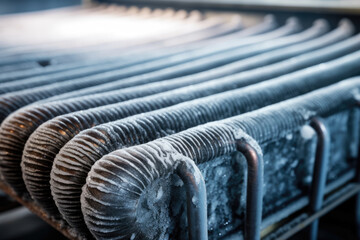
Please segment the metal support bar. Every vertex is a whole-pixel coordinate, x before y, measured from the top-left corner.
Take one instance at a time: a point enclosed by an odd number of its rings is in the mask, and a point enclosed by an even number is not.
[[[355,198],[355,213],[356,239],[360,240],[360,193],[358,193]],[[359,146],[357,161],[357,166],[356,170],[355,181],[356,183],[360,183],[360,148]]]
[[[322,208],[325,191],[327,171],[328,167],[330,146],[330,136],[328,132],[327,128],[324,122],[321,118],[314,118],[310,123],[310,125],[315,131],[317,135],[317,141],[315,161],[314,166],[312,183],[310,191],[310,210],[313,214],[318,211]],[[317,219],[311,224],[309,234],[309,239],[313,240],[317,240],[318,228],[319,220]]]
[[[245,226],[244,235],[246,240],[256,240],[260,239],[260,228],[262,217],[262,206],[263,198],[262,193],[263,189],[263,160],[262,155],[257,152],[249,143],[244,140],[238,140],[236,144],[237,150],[242,153],[245,157],[247,161],[247,167],[248,171],[247,178],[247,194],[246,199],[245,222]]]
[[[333,194],[334,195],[332,201],[329,202],[320,210],[311,215],[307,215],[309,216],[303,221],[294,226],[290,226],[288,227],[290,230],[281,235],[276,238],[278,240],[284,240],[289,239],[294,235],[306,227],[314,221],[318,219],[337,207],[352,197],[353,197],[360,192],[360,184],[352,183],[350,183],[345,187],[341,190]]]
[[[356,233],[356,239],[360,240],[360,193],[356,195],[355,200],[355,215]],[[359,144],[358,149],[356,163],[356,168],[355,179],[354,179],[356,183],[360,183],[360,146]],[[360,106],[360,100],[356,105],[356,106],[358,110]]]
[[[202,175],[200,171],[196,165],[192,160],[184,160],[179,163],[176,168],[176,172],[184,183],[186,189],[187,201],[187,208],[188,230],[190,240],[208,240],[207,217],[207,210],[206,187],[205,182]]]

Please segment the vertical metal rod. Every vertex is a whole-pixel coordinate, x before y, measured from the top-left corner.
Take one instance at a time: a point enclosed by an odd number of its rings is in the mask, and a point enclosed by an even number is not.
[[[178,164],[176,168],[176,172],[181,179],[184,183],[186,189],[187,201],[187,208],[188,230],[190,240],[208,240],[207,215],[207,210],[206,187],[205,182],[202,175],[196,164],[191,160],[186,159]]]
[[[358,193],[355,198],[355,217],[356,235],[356,239],[360,240],[360,193]],[[360,148],[359,146],[357,159],[356,165],[356,169],[355,182],[360,183]]]
[[[310,123],[310,125],[315,131],[317,135],[317,141],[315,161],[314,166],[312,183],[310,191],[310,210],[313,212],[320,210],[322,206],[325,192],[326,180],[329,159],[330,143],[330,136],[326,126],[324,122],[321,118],[314,118]],[[309,234],[309,240],[317,240],[318,228],[319,220],[317,219],[311,224]]]
[[[247,189],[245,219],[245,224],[244,235],[246,240],[256,240],[260,239],[260,228],[262,217],[262,204],[263,198],[262,193],[263,189],[263,162],[262,155],[257,152],[257,150],[244,140],[237,140],[236,146],[238,151],[242,153],[245,157],[247,161],[247,167],[248,171],[247,180]]]
[[[356,235],[356,239],[360,240],[360,194],[357,194],[355,198],[355,217]],[[356,163],[356,165],[355,182],[360,183],[360,146],[359,144],[358,149]],[[356,103],[357,110],[356,108],[355,111],[359,111],[358,110],[360,107],[360,101]],[[358,113],[355,115],[357,116],[360,114]],[[359,117],[356,118],[359,119]]]

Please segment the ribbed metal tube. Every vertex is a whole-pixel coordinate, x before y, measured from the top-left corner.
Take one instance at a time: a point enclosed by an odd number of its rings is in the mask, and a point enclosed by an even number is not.
[[[169,49],[175,46],[180,46],[184,50],[184,44],[194,43],[226,34],[228,38],[237,34],[227,34],[240,29],[239,23],[225,23],[224,20],[214,17],[202,19],[194,19],[194,13],[190,12],[185,20],[183,18],[184,24],[195,24],[193,31],[185,32],[181,32],[176,35],[165,36],[162,40],[150,41],[132,44],[128,42],[121,42],[117,41],[111,44],[108,43],[101,46],[96,45],[95,48],[87,46],[83,50],[91,52],[97,55],[99,59],[84,59],[80,62],[65,63],[54,65],[50,65],[45,68],[38,66],[28,69],[23,70],[17,67],[18,71],[7,72],[4,74],[0,74],[0,83],[11,82],[26,78],[37,79],[32,77],[66,71],[66,76],[56,75],[49,75],[62,79],[69,77],[73,78],[82,74],[83,75],[89,72],[95,73],[106,70],[110,70],[114,68],[124,66],[124,63],[119,64],[119,58],[123,61],[127,62],[125,65],[129,65],[129,57],[133,59],[135,54],[136,58],[130,62],[136,63],[146,62],[153,59],[164,57],[182,50],[180,49]],[[251,34],[255,34],[268,31],[275,27],[274,21],[271,20],[270,16],[264,23],[245,30]],[[109,56],[107,53],[107,58],[104,58],[104,53],[98,49],[104,50],[102,48],[111,49],[112,53],[121,52],[120,56]],[[15,54],[19,57],[19,53],[12,51],[8,51],[6,55],[2,54],[0,57],[5,58]],[[74,49],[77,54],[82,53],[80,45]],[[34,49],[29,48],[30,53],[34,54]],[[151,54],[145,55],[144,52],[148,54],[151,49]],[[166,53],[162,50],[167,49]],[[48,58],[45,54],[44,58]],[[37,52],[42,50],[37,49]],[[140,54],[141,59],[138,58]]]
[[[58,82],[62,82],[68,80],[72,80],[105,72],[112,71],[113,75],[122,78],[129,77],[141,72],[138,67],[133,66],[139,64],[149,64],[150,61],[155,61],[152,65],[156,71],[156,66],[160,64],[166,67],[166,63],[171,66],[169,59],[173,59],[175,55],[180,55],[186,53],[189,54],[189,58],[192,58],[193,51],[198,48],[199,42],[189,43],[185,45],[180,42],[178,46],[163,47],[159,49],[154,49],[148,50],[138,46],[138,51],[142,49],[141,54],[136,54],[136,52],[126,48],[122,49],[112,49],[113,53],[119,51],[120,55],[115,58],[110,55],[110,59],[106,59],[98,53],[100,60],[90,62],[88,67],[65,71],[68,68],[74,68],[78,65],[86,65],[86,60],[79,61],[79,63],[63,64],[54,67],[54,72],[56,68],[59,73],[48,74],[44,76],[31,76],[25,79],[13,80],[11,74],[7,74],[2,79],[0,75],[0,82],[3,82],[0,94],[21,90]],[[205,37],[215,37],[215,39],[204,39],[200,42],[205,46],[209,42],[219,41],[229,39],[229,35],[221,36],[225,33],[228,33],[229,31],[225,23],[219,31],[214,30],[211,35]],[[254,34],[260,33],[268,28],[270,29],[275,23],[266,20],[265,22],[253,27],[256,31],[243,31],[241,30],[235,33],[241,37],[245,37]],[[118,74],[120,69],[126,74]],[[239,26],[235,26],[232,30],[236,30]],[[132,68],[130,71],[123,68]],[[163,42],[164,46],[168,44],[167,42]],[[14,72],[15,76],[20,73]],[[153,69],[149,66],[149,71]],[[184,38],[184,42],[186,43],[186,38]],[[141,70],[146,72],[146,69]],[[155,42],[153,45],[157,45]],[[262,28],[260,27],[266,25]]]
[[[56,118],[48,122],[35,131],[25,147],[23,157],[23,176],[28,183],[28,188],[33,198],[54,215],[57,212],[54,206],[49,194],[43,194],[48,191],[47,187],[39,189],[36,185],[46,186],[48,183],[48,174],[50,170],[52,161],[62,146],[80,131],[102,123],[126,117],[131,115],[156,109],[172,105],[184,101],[220,92],[247,85],[246,79],[252,75],[245,75],[245,78],[231,79],[233,78],[215,80],[210,82],[168,92],[123,103],[115,104]],[[301,66],[305,66],[300,63],[307,59],[315,60],[318,53],[315,52],[300,61],[292,61]],[[258,75],[259,71],[254,70],[253,73],[259,77],[257,81],[261,81],[263,77],[276,76],[274,71],[271,76],[267,71],[262,75]],[[250,62],[256,59],[260,60],[266,58],[267,54],[249,59]],[[295,46],[282,50],[289,55],[291,49],[299,49]],[[340,52],[346,49],[348,44],[342,42],[342,48]],[[312,49],[306,47],[315,45],[309,44],[304,44],[302,49]],[[335,68],[336,64],[330,68],[344,69],[341,64]],[[322,51],[329,56],[332,56],[331,51]],[[146,92],[145,88],[135,91],[142,93]],[[24,144],[17,141],[16,145],[19,147]],[[60,103],[56,108],[63,107],[64,103]],[[53,140],[50,142],[46,139],[51,136]],[[319,86],[327,83],[319,81]],[[125,97],[125,93],[115,95]],[[35,166],[41,164],[41,170]],[[30,126],[35,130],[37,125]],[[22,139],[28,139],[25,134]],[[74,119],[83,119],[80,122]],[[68,124],[74,121],[79,123]],[[21,134],[21,132],[16,132],[15,135]],[[334,45],[334,49],[340,50]],[[73,130],[73,124],[77,126]],[[275,54],[275,58],[280,56]],[[77,99],[78,104],[81,99]],[[150,87],[146,87],[148,91]],[[23,112],[20,116],[25,114]],[[72,120],[65,120],[68,118]],[[108,114],[110,110],[111,114]]]
[[[329,170],[328,181],[334,186],[341,181],[337,178],[345,171],[351,170],[351,163],[340,159],[355,156],[357,143],[355,114],[350,108],[360,101],[360,34],[352,36],[357,29],[345,18],[333,29],[325,19],[317,19],[305,29],[296,17],[289,18],[279,27],[274,17],[232,13],[220,13],[133,7],[101,4],[85,8],[2,17],[0,48],[0,184],[6,193],[26,206],[67,236],[82,239],[186,239],[218,239],[242,228],[244,239],[260,239],[261,229],[269,226],[304,205],[306,200],[299,205],[297,200],[307,195],[306,191],[311,177],[311,168],[315,155],[315,141],[312,129],[307,125],[322,117],[329,127],[329,150],[337,152],[328,159],[337,166]],[[335,147],[343,144],[340,152]]]
[[[0,131],[5,138],[0,144],[5,149],[12,149],[13,155],[6,154],[0,155],[0,159],[5,161],[4,168],[13,168],[12,172],[14,172],[19,176],[17,181],[14,177],[6,178],[7,174],[3,174],[7,180],[19,194],[25,191],[24,185],[20,187],[21,178],[18,171],[13,170],[18,167],[16,158],[21,157],[22,149],[29,135],[42,123],[58,115],[89,108],[123,101],[164,91],[209,80],[216,77],[229,74],[235,71],[239,71],[258,66],[262,66],[272,61],[277,61],[288,57],[295,56],[303,51],[307,52],[321,47],[323,43],[333,43],[352,33],[351,25],[344,24],[332,32],[322,37],[306,42],[299,51],[296,45],[280,50],[276,50],[266,53],[241,61],[202,73],[195,75],[166,81],[117,91],[109,92],[105,95],[101,94],[88,97],[71,99],[70,100],[26,107],[14,113],[5,120]],[[254,71],[256,78],[247,83],[246,79],[251,77],[251,74],[238,78],[218,79],[215,84],[205,85],[181,90],[175,94],[183,97],[174,98],[168,93],[162,97],[172,100],[157,104],[150,104],[148,108],[134,108],[133,114],[143,111],[149,111],[181,102],[223,91],[253,83],[255,81],[262,81],[266,77],[277,76],[284,71],[273,71],[272,75],[268,74],[262,74],[257,77],[258,73]],[[304,40],[320,33],[327,27],[321,22],[317,22],[313,28],[306,31],[298,38],[289,37],[291,41],[283,41],[282,43],[290,44],[296,39]],[[342,54],[346,53],[348,47],[353,48],[357,44],[344,44],[344,49],[334,51]],[[46,116],[40,114],[36,112],[48,112],[52,112]],[[114,115],[110,120],[114,120],[120,116]],[[297,62],[294,64],[300,67],[305,67]],[[331,57],[330,51],[325,54]],[[16,156],[14,149],[18,149]],[[316,59],[312,54],[311,59]],[[308,61],[308,67],[312,63]],[[277,68],[277,66],[273,66],[269,68]],[[189,90],[193,94],[187,94]],[[245,50],[244,56],[248,55]],[[24,127],[18,128],[19,124]],[[154,96],[157,98],[162,96]],[[302,63],[307,62],[303,60]],[[16,181],[17,183],[11,184]]]
[[[151,233],[143,231],[147,227],[136,221],[140,217],[137,210],[140,197],[144,197],[145,191],[155,180],[171,174],[176,164],[176,156],[180,154],[192,159],[197,163],[208,161],[216,157],[235,151],[235,139],[246,138],[248,134],[260,144],[265,141],[280,135],[288,130],[299,128],[308,122],[313,116],[326,116],[341,109],[355,105],[357,96],[354,92],[360,91],[360,78],[356,78],[284,102],[242,115],[218,122],[209,123],[186,131],[145,144],[115,151],[96,162],[89,173],[81,198],[82,209],[87,226],[97,239],[152,239]],[[311,114],[303,114],[306,110]]]
[[[294,21],[289,21],[288,24],[271,32],[255,37],[244,38],[243,41],[227,41],[221,44],[217,43],[212,48],[197,49],[181,54],[175,55],[170,58],[156,60],[148,63],[133,66],[124,70],[116,70],[76,79],[67,80],[62,82],[49,84],[28,89],[13,92],[6,94],[0,95],[0,122],[12,112],[21,107],[34,102],[54,96],[73,91],[70,95],[73,97],[87,95],[91,93],[97,93],[159,81],[182,76],[203,71],[210,67],[216,67],[230,62],[236,60],[237,56],[232,50],[240,51],[246,46],[280,37],[298,31],[299,25]],[[96,91],[76,91],[84,88],[95,87]],[[69,98],[68,94],[65,96],[55,98],[60,99]],[[110,86],[101,86],[106,83],[111,83]],[[212,57],[212,62],[207,58]],[[223,58],[216,55],[221,54]],[[246,57],[242,55],[241,59]]]
[[[73,138],[61,149],[54,162],[51,174],[51,190],[56,204],[61,213],[71,226],[84,229],[82,225],[82,219],[76,212],[76,208],[79,213],[79,202],[76,196],[80,195],[82,186],[85,182],[88,171],[94,163],[104,155],[117,149],[142,143],[207,122],[225,118],[242,113],[305,93],[309,91],[344,78],[350,73],[354,74],[359,72],[359,66],[360,52],[356,52],[356,56],[352,54],[343,58],[337,59],[346,62],[352,58],[353,65],[346,64],[336,67],[330,63],[328,67],[324,64],[281,77],[277,79],[240,89],[180,104],[170,107],[97,126],[82,132]],[[74,120],[78,119],[69,116],[62,121],[58,119],[51,127],[61,128],[66,125],[75,125]],[[92,115],[93,119],[101,118],[99,113]],[[48,141],[49,137],[44,134],[42,142]],[[343,76],[336,76],[343,70]],[[91,115],[82,116],[89,119]],[[30,175],[33,170],[25,172]],[[335,77],[331,81],[329,76]],[[317,79],[316,84],[312,80]]]
[[[22,51],[7,49],[0,54],[0,66],[14,66],[14,70],[19,69],[16,65],[20,64],[38,64],[45,60],[59,66],[70,62],[85,61],[88,59],[97,59],[105,57],[118,57],[129,50],[133,53],[138,52],[138,50],[155,49],[165,43],[168,44],[186,42],[195,42],[202,39],[210,38],[233,32],[241,28],[241,18],[236,17],[230,21],[217,16],[207,18],[198,12],[194,14],[189,14],[188,18],[183,19],[184,24],[190,24],[195,27],[188,28],[187,31],[169,34],[161,39],[149,42],[148,40],[137,42],[132,42],[120,40],[111,40],[106,39],[102,44],[93,46],[93,45],[88,46],[86,42],[82,45],[78,45],[70,40],[60,40],[55,45],[47,46],[46,42],[40,45],[30,46],[30,50],[23,46]],[[157,11],[155,10],[147,16],[151,20],[164,17],[168,14],[165,11],[159,15],[154,13]],[[121,14],[121,18],[131,15],[141,18],[142,12],[141,10],[137,13],[130,10]],[[174,12],[173,16],[166,18],[171,21],[176,20],[177,14]],[[64,45],[66,49],[60,50],[57,48],[64,48]],[[176,37],[181,38],[174,41]],[[146,8],[144,8],[146,15]],[[171,41],[165,42],[167,40]],[[54,50],[49,50],[54,48]]]

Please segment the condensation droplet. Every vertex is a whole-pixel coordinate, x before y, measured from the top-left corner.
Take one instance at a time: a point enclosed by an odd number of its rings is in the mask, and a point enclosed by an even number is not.
[[[307,139],[311,139],[315,134],[315,132],[313,128],[308,125],[306,125],[302,127],[300,132],[302,137],[302,138]]]

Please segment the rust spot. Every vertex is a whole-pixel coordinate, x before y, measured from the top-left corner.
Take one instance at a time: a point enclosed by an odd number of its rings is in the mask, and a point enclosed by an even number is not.
[[[59,130],[59,133],[62,135],[66,135],[66,132],[62,130]]]

